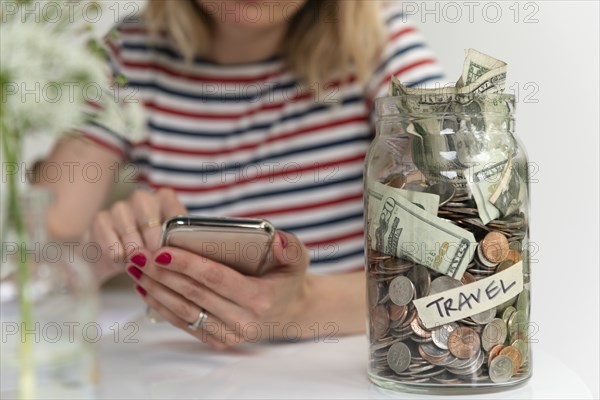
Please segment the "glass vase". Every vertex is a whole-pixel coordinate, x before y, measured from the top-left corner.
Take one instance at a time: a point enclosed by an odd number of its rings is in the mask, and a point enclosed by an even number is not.
[[[435,99],[416,95],[384,98],[376,100],[377,132],[368,152],[365,169],[365,238],[370,354],[368,373],[374,383],[389,389],[416,392],[444,393],[493,391],[525,382],[531,376],[532,362],[528,336],[530,308],[530,272],[527,254],[529,239],[529,193],[527,156],[514,131],[514,97],[501,94],[489,95],[474,94],[458,96],[441,106],[431,106]]]
[[[1,356],[1,398],[40,399],[94,399],[97,379],[97,369],[94,343],[98,341],[101,330],[96,322],[98,297],[96,285],[86,262],[76,254],[75,243],[61,243],[49,239],[46,227],[46,212],[51,200],[50,192],[37,188],[28,188],[21,196],[20,205],[23,217],[24,235],[19,235],[14,226],[6,223],[3,227],[2,256],[0,287],[0,318],[2,329]]]

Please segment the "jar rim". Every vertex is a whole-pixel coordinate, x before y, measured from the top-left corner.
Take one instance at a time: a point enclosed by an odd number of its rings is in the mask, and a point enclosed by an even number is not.
[[[509,115],[514,113],[515,109],[515,97],[513,94],[497,93],[469,93],[465,94],[431,93],[424,93],[420,94],[406,94],[395,96],[380,97],[375,100],[375,111],[378,118],[393,116],[409,115],[422,117],[430,115],[445,115],[455,113],[459,113],[465,115]],[[464,106],[472,103],[477,102],[481,103],[488,102],[494,106],[504,104],[507,108],[492,109],[481,111],[465,109],[461,107],[460,112],[452,108],[451,105]],[[441,111],[432,111],[431,105],[448,105]]]

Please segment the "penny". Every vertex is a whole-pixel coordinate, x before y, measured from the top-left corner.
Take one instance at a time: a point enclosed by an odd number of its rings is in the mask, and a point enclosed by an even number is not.
[[[516,374],[522,363],[522,356],[520,351],[515,347],[511,345],[512,346],[507,346],[502,349],[500,353],[500,355],[506,355],[510,357],[512,359],[513,363],[513,375]]]
[[[389,290],[390,300],[395,304],[401,306],[407,305],[414,298],[415,288],[413,284],[410,279],[405,276],[398,276],[392,280],[389,286]]]
[[[431,331],[433,343],[439,348],[444,350],[448,350],[448,337],[451,335],[449,334],[459,327],[457,323],[451,322],[453,323],[446,324],[434,329]]]
[[[389,314],[387,309],[385,305],[378,305],[372,309],[371,314],[371,327],[372,339],[377,340],[383,338],[387,332],[389,327]]]
[[[425,297],[429,294],[431,282],[431,276],[427,268],[421,265],[417,265],[407,273],[407,277],[411,280],[415,287],[416,291],[416,297],[418,298]]]
[[[516,263],[522,260],[520,252],[516,250],[509,249],[509,250],[506,257],[504,258],[507,260],[514,261],[512,262]]]
[[[461,278],[461,282],[464,286],[465,285],[472,283],[476,281],[475,277],[468,272],[464,272],[463,277]]]
[[[487,259],[483,254],[483,247],[481,243],[477,246],[476,259],[476,261],[479,261],[483,267],[492,268],[496,267],[498,264]]]
[[[485,351],[489,351],[495,346],[499,344],[503,344],[507,337],[508,332],[507,327],[503,320],[499,318],[495,318],[489,323],[485,327],[482,333],[481,338],[482,347]]]
[[[488,324],[489,323],[495,318],[496,314],[496,307],[492,307],[491,309],[485,310],[470,317],[475,323],[482,325]]]
[[[433,335],[432,334],[429,330],[425,329],[421,324],[419,317],[415,317],[411,323],[411,328],[415,334],[421,337],[425,338],[429,338]]]
[[[492,360],[498,355],[499,355],[501,351],[505,346],[503,344],[499,344],[495,346],[489,351],[488,358],[488,366],[490,365]]]
[[[499,355],[494,358],[490,364],[489,369],[489,375],[492,382],[497,383],[505,383],[512,377],[514,368],[513,361],[509,356],[505,355]]]
[[[384,182],[384,184],[391,187],[400,189],[404,187],[406,182],[405,178],[403,174],[399,173],[400,174],[394,174],[388,177]]]
[[[528,353],[529,349],[528,345],[526,341],[522,339],[518,339],[516,340],[510,345],[516,348],[520,351],[522,357],[521,364],[522,365],[524,364],[528,357]]]
[[[429,295],[431,295],[443,292],[447,290],[456,288],[462,286],[462,283],[459,281],[444,275],[433,280],[430,286]]]
[[[381,296],[382,292],[380,284],[377,281],[373,280],[368,280],[367,288],[367,292],[370,306],[373,307],[377,305]]]
[[[448,341],[448,349],[455,357],[464,359],[473,357],[479,350],[481,344],[479,336],[473,329],[465,327],[461,327],[451,332]]]
[[[400,373],[407,369],[411,362],[411,354],[410,350],[408,346],[402,342],[397,342],[392,345],[388,351],[387,356],[387,363],[392,370],[397,373]]]
[[[392,321],[397,321],[402,319],[407,313],[407,307],[405,306],[399,306],[393,303],[389,303],[389,319]]]
[[[487,234],[483,239],[480,244],[482,248],[482,253],[485,258],[486,259],[493,263],[498,263],[502,261],[507,257],[509,250],[509,244],[507,238],[498,231],[494,231]]]

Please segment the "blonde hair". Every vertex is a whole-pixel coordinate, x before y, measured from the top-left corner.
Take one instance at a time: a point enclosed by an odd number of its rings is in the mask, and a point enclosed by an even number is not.
[[[291,19],[280,51],[284,62],[295,74],[301,83],[324,85],[331,81],[348,79],[352,70],[359,82],[365,83],[370,76],[380,53],[384,39],[383,24],[379,14],[379,0],[308,0]],[[186,60],[191,61],[196,56],[206,54],[211,40],[213,20],[194,0],[171,1],[167,0],[149,0],[143,19],[152,35],[165,33]]]

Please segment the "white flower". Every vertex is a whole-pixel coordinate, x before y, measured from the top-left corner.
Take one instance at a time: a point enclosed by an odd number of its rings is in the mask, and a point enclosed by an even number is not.
[[[90,51],[87,46],[88,40],[93,39],[93,31],[83,19],[82,8],[96,2],[80,2],[34,1],[20,7],[9,15],[1,15],[0,34],[0,82],[2,89],[0,118],[4,128],[2,134],[22,135],[34,133],[52,135],[64,134],[82,125],[85,121],[86,101],[102,103],[104,111],[98,112],[100,120],[115,131],[126,136],[132,141],[142,140],[144,122],[140,105],[116,103],[109,82],[110,71],[105,60]],[[46,10],[60,8],[60,19],[56,20]],[[1,10],[7,10],[6,1],[0,0]],[[51,2],[53,7],[44,7]]]
[[[81,29],[81,25],[74,24],[68,26],[55,22],[38,22],[31,14],[27,20],[19,11],[13,18],[8,19],[0,25],[0,48],[2,55],[0,62],[0,75],[3,87],[2,109],[2,121],[9,133],[18,134],[39,131],[49,134],[57,134],[64,133],[81,123],[83,116],[83,105],[94,87],[105,87],[107,83],[106,68],[103,61],[93,56],[82,43],[74,43],[75,32]]]

